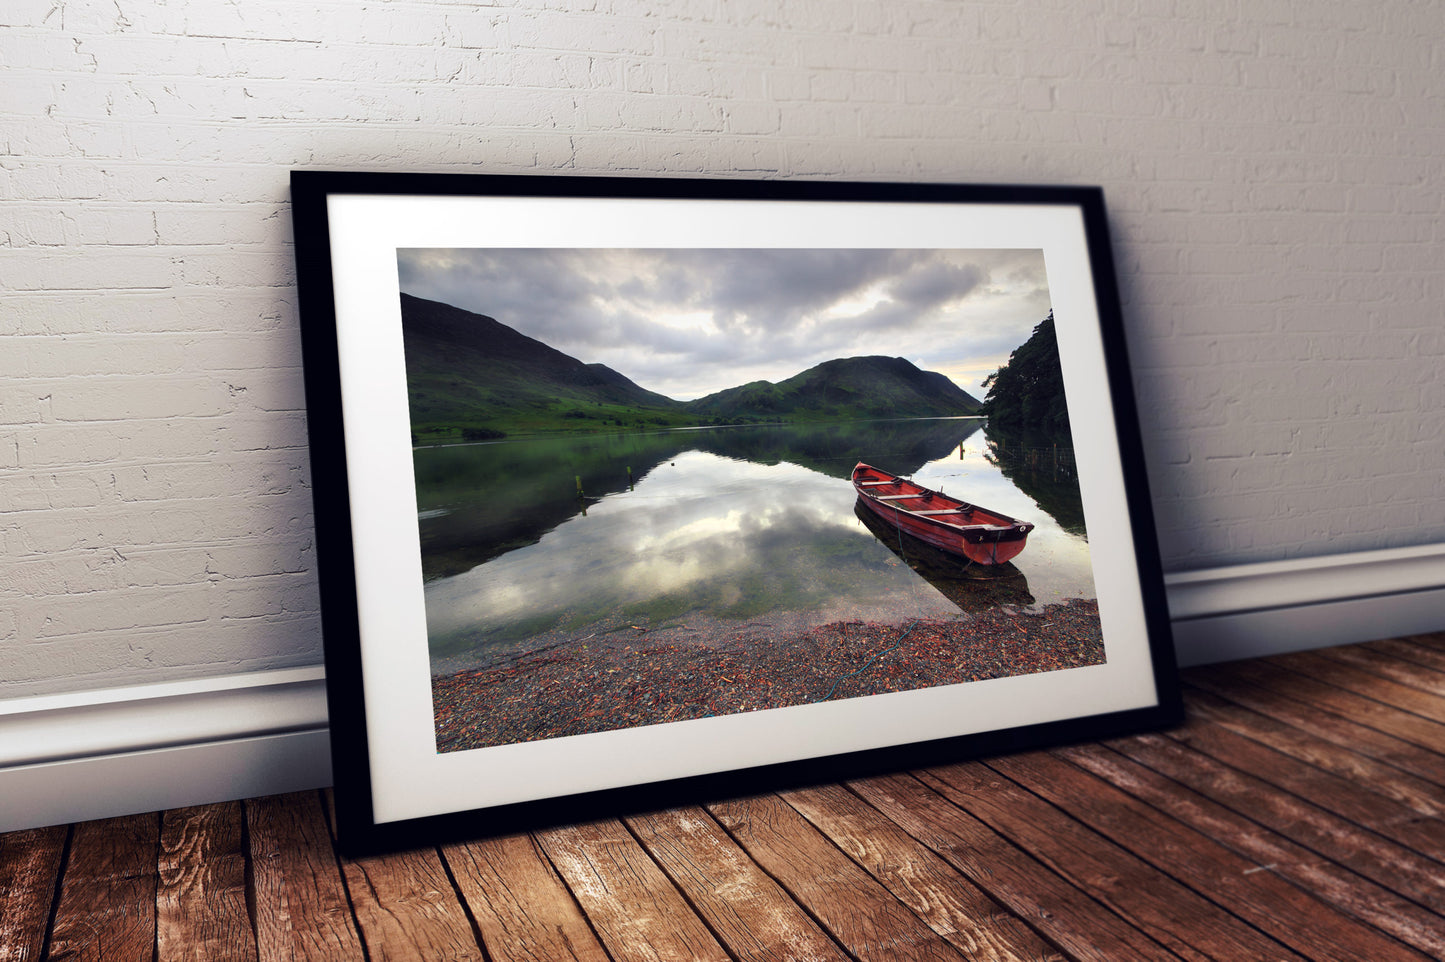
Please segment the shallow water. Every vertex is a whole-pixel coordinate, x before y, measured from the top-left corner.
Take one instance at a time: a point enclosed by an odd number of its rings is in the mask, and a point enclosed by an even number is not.
[[[1092,571],[1066,455],[1061,484],[1057,452],[1004,473],[999,448],[1017,454],[1020,444],[989,436],[978,419],[931,419],[920,421],[728,428],[488,444],[415,451],[428,628],[435,667],[453,671],[502,647],[648,628],[786,623],[791,631],[842,620],[896,622],[918,617],[950,617],[985,604],[1035,608],[1067,598],[1094,598]],[[910,551],[902,558],[855,516],[856,495],[847,476],[858,459],[1036,525],[1025,550],[1006,571],[983,570],[995,583],[915,572]]]

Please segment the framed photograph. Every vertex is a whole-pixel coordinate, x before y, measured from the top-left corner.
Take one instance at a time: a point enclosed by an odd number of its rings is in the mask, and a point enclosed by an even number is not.
[[[1166,725],[1181,717],[1168,622],[1101,192],[1097,188],[295,172],[292,190],[337,814],[343,846],[368,851],[434,838],[490,834]]]

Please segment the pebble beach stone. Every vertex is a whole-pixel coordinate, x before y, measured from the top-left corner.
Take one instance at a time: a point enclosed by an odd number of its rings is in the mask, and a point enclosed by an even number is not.
[[[527,651],[489,665],[432,678],[439,751],[454,751],[944,685],[1104,663],[1105,653],[1096,601],[1073,599],[1034,611],[997,608],[953,619],[919,619],[898,623],[837,621],[797,633],[684,640],[677,630],[661,633],[638,626],[603,637]]]

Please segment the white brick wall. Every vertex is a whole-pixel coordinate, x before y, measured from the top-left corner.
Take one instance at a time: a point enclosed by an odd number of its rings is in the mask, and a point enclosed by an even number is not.
[[[0,544],[0,697],[310,663],[320,655],[286,183],[290,167],[1097,183],[1108,193],[1166,567],[1177,570],[1444,541],[1445,253],[1440,163],[1445,153],[1444,42],[1438,5],[1401,0],[954,2],[950,0],[526,0],[494,6],[444,0],[171,2],[8,0],[0,6]]]

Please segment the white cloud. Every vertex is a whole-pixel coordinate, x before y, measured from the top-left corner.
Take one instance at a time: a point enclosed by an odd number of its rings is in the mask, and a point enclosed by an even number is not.
[[[965,389],[981,397],[980,381],[1021,344],[1050,308],[1042,256],[1040,251],[986,250],[762,249],[707,250],[543,249],[405,249],[398,252],[402,291],[488,316],[583,361],[604,363],[647,388],[684,400],[754,380],[781,380],[831,358],[877,354],[904,357],[950,376]]]

